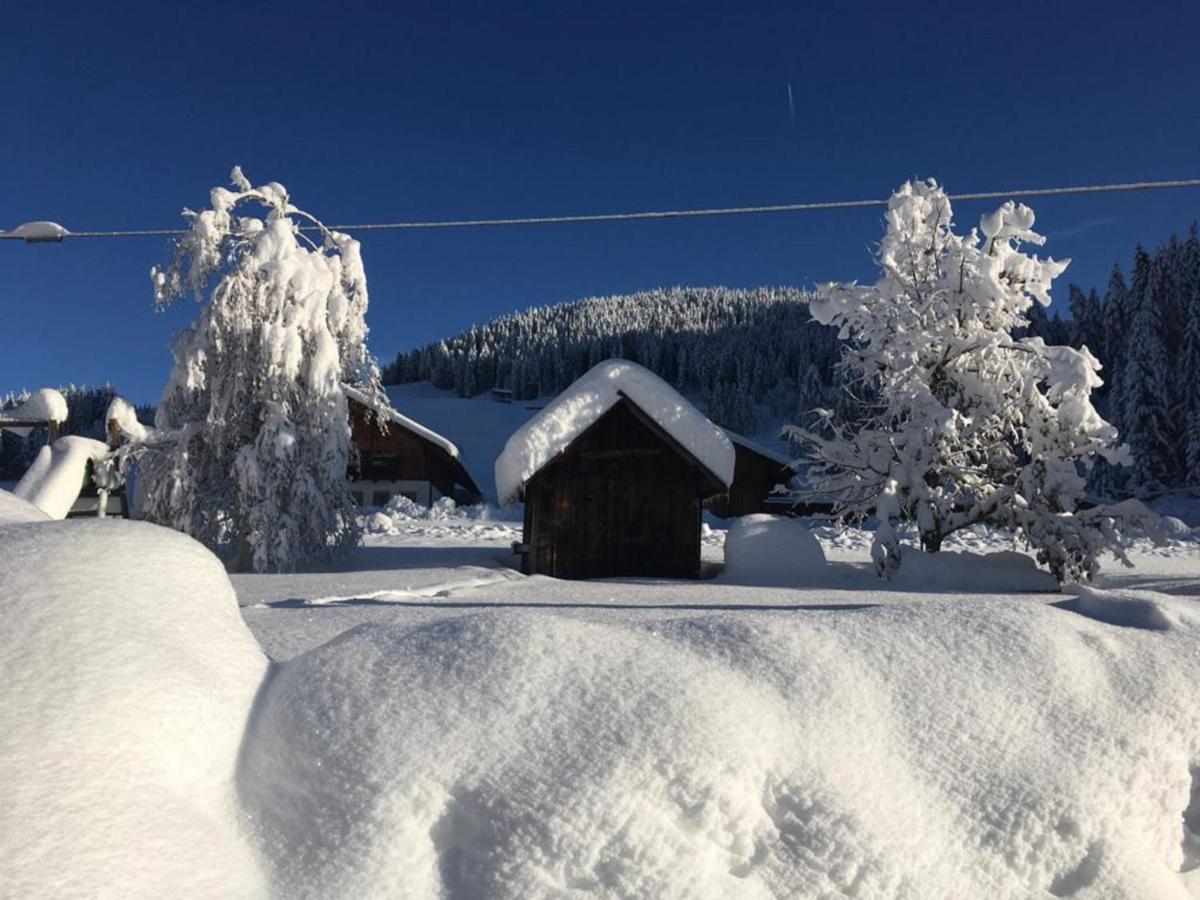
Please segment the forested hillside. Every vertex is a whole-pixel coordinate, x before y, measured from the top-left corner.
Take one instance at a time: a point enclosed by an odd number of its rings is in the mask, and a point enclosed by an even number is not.
[[[703,399],[715,421],[740,432],[754,432],[765,417],[792,419],[831,397],[839,349],[835,331],[812,322],[801,291],[789,288],[732,289],[717,287],[666,289],[559,304],[505,316],[433,344],[401,354],[383,371],[385,384],[425,380],[468,397],[495,387],[511,389],[518,399],[549,395],[562,389],[597,362],[610,357],[623,357],[640,363],[678,387]]]
[[[753,433],[771,418],[797,421],[815,406],[830,406],[843,415],[852,415],[855,406],[839,385],[837,333],[811,321],[802,290],[787,288],[732,289],[715,287],[668,289],[565,303],[506,316],[433,344],[398,355],[384,370],[385,384],[425,380],[468,397],[494,387],[511,388],[518,399],[554,394],[601,359],[618,356],[637,361],[707,404],[710,417],[728,428]],[[1128,280],[1117,264],[1104,292],[1072,285],[1051,316],[1037,303],[1030,311],[1030,333],[1052,344],[1085,345],[1104,365],[1098,405],[1131,448],[1134,465],[1116,470],[1101,464],[1093,475],[1093,487],[1104,494],[1145,496],[1200,486],[1200,241],[1194,224],[1185,238],[1175,237],[1152,253],[1138,246]]]

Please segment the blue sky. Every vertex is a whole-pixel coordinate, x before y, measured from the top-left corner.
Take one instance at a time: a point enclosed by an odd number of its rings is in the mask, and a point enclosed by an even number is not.
[[[172,227],[183,205],[198,206],[237,162],[256,181],[281,180],[297,202],[330,222],[536,215],[880,197],[911,176],[936,177],[954,191],[1200,176],[1200,3],[1155,4],[590,3],[372,4],[7,4],[0,33],[0,228],[47,217],[75,229]],[[797,284],[874,276],[868,246],[880,236],[880,210],[663,222],[364,235],[373,351],[382,358],[507,311],[575,298],[677,284]],[[0,390],[108,380],[137,401],[155,401],[169,369],[168,339],[196,310],[153,311],[147,270],[167,254],[164,240],[146,239],[37,246],[0,242]],[[1156,244],[1200,216],[1200,189],[1046,200],[1033,203],[1050,254],[1075,260],[1062,281],[1102,286],[1114,261],[1128,262],[1135,243]],[[973,225],[987,203],[958,206],[959,225]]]

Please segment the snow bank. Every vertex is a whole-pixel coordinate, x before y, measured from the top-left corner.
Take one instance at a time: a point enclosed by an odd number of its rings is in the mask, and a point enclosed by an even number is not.
[[[39,521],[45,521],[49,518],[42,510],[25,500],[8,491],[0,490],[0,526],[10,524]]]
[[[849,611],[583,620],[542,612],[477,613],[413,626],[365,624],[281,666],[262,694],[238,774],[241,796],[260,834],[279,896],[532,896],[685,897],[854,896],[868,899],[1056,896],[1189,897],[1181,872],[1200,865],[1191,828],[1200,817],[1200,659],[1195,632],[1118,629],[1043,604],[1007,601],[964,603],[957,600]]]
[[[0,410],[0,428],[5,421],[50,421],[58,423],[66,422],[68,415],[68,407],[64,397],[58,390],[43,388],[34,392],[25,400],[12,409]],[[25,436],[31,431],[31,427],[9,427],[4,429],[18,435]]]
[[[828,571],[823,551],[817,539],[801,520],[761,514],[738,517],[729,526],[725,540],[725,567],[723,579],[743,584],[810,585],[827,580]]]
[[[1032,557],[1016,551],[1003,551],[983,554],[943,550],[929,554],[909,546],[905,551],[899,569],[888,581],[894,588],[917,592],[1009,593],[1059,592],[1059,585],[1049,573],[1039,568]]]
[[[14,494],[40,508],[51,518],[62,519],[67,515],[82,489],[89,461],[103,459],[109,452],[107,445],[99,440],[70,435],[60,439],[50,446],[43,446],[23,477],[14,488]]]
[[[1182,602],[1157,592],[1128,589],[1105,590],[1079,585],[1072,589],[1078,591],[1078,597],[1056,604],[1059,608],[1069,610],[1097,621],[1124,627],[1162,631],[1200,625],[1200,616],[1189,608],[1195,604]]]
[[[510,437],[494,466],[499,503],[505,505],[515,501],[526,481],[625,396],[690,452],[727,487],[732,483],[735,465],[735,453],[729,438],[667,383],[641,366],[626,360],[610,359],[595,366],[577,380]]]
[[[243,897],[263,895],[259,863],[239,827],[232,781],[245,724],[267,662],[240,617],[232,588],[219,560],[191,538],[144,523],[105,520],[27,524],[0,529],[0,757],[0,863],[6,896]]]

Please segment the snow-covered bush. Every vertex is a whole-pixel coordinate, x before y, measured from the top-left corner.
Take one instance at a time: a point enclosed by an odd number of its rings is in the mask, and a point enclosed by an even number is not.
[[[145,518],[183,530],[211,546],[235,541],[239,567],[261,571],[292,568],[300,559],[336,555],[349,549],[358,539],[355,510],[345,481],[351,438],[343,382],[355,383],[374,397],[379,391],[378,367],[366,349],[367,284],[357,240],[330,230],[291,203],[284,186],[273,182],[254,188],[236,167],[232,176],[236,191],[214,188],[209,210],[184,212],[191,226],[177,244],[171,265],[150,271],[159,307],[191,294],[204,304],[198,319],[173,342],[175,365],[156,414],[156,435],[143,446],[141,512]]]
[[[1034,303],[1049,304],[1051,283],[1068,264],[1023,253],[1021,243],[1041,244],[1045,240],[1033,231],[1034,213],[1026,206],[1009,202],[982,218],[980,229],[959,236],[952,229],[952,208],[944,191],[933,182],[907,182],[891,197],[877,260],[882,271],[875,285],[825,284],[809,307],[818,321],[839,326],[847,344],[844,360],[850,383],[876,399],[863,420],[850,427],[827,418],[822,427],[790,430],[807,445],[815,461],[810,470],[818,489],[836,498],[845,515],[880,519],[872,554],[882,575],[892,574],[900,563],[900,542],[893,524],[898,520],[915,521],[924,550],[937,551],[946,535],[981,521],[1021,533],[1059,580],[1091,576],[1104,549],[1120,550],[1123,518],[1100,509],[1081,513],[1086,468],[1099,456],[1118,464],[1127,458],[1114,428],[1099,415],[1090,400],[1101,367],[1089,350],[1046,345],[1040,337],[1014,338]]]

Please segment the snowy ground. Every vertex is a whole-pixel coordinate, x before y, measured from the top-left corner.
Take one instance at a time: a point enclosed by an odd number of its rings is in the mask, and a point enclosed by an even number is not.
[[[369,535],[344,570],[280,575],[232,574],[244,618],[273,659],[287,659],[363,622],[421,623],[485,609],[526,610],[541,608],[595,620],[631,617],[642,619],[723,611],[771,614],[938,602],[954,597],[976,601],[1049,604],[1062,602],[1071,592],[1049,594],[1036,577],[1033,590],[1021,591],[1020,576],[1010,585],[969,572],[955,583],[930,586],[884,583],[874,576],[869,561],[870,531],[818,525],[812,527],[830,564],[820,583],[799,587],[740,582],[722,572],[725,532],[718,521],[705,528],[702,550],[708,577],[698,581],[654,579],[616,579],[569,581],[520,574],[510,546],[521,539],[521,523],[511,511],[489,509],[490,519],[392,520],[392,533]],[[1159,548],[1145,540],[1133,554],[1134,570],[1109,559],[1096,587],[1151,590],[1200,600],[1200,540],[1180,540]],[[945,551],[984,554],[1020,549],[1011,539],[973,529],[948,539]]]
[[[0,867],[14,896],[119,896],[476,897],[1196,897],[1200,892],[1200,543],[1189,533],[1165,547],[1140,546],[1133,571],[1110,566],[1095,590],[1037,591],[1045,581],[1012,557],[985,565],[977,555],[885,585],[868,571],[866,532],[813,527],[829,565],[796,554],[796,587],[742,545],[741,564],[722,572],[724,530],[705,533],[710,579],[565,582],[517,574],[509,547],[520,527],[500,514],[371,518],[372,533],[344,571],[226,577],[199,546],[168,531],[126,521],[22,522],[14,504],[0,530],[0,596],[9,626],[0,636]],[[981,554],[1013,549],[992,534],[967,533],[946,549]],[[98,558],[107,572],[137,572],[137,578],[97,578]]]

